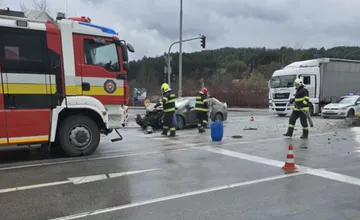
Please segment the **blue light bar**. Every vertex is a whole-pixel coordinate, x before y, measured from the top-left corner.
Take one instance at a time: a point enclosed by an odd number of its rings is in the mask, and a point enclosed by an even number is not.
[[[353,96],[355,94],[353,93],[349,93],[349,96]]]
[[[105,33],[117,35],[117,32],[115,30],[105,27],[97,25],[96,25],[89,23],[79,21],[78,23],[82,25],[83,25],[99,29],[103,32]]]

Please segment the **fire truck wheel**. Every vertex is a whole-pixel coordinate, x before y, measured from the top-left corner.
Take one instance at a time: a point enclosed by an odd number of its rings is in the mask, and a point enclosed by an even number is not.
[[[65,119],[62,123],[59,130],[59,139],[60,145],[68,156],[72,156],[91,155],[97,148],[100,142],[100,131],[96,123],[90,118],[86,116],[82,115],[74,115],[76,116],[71,116]]]

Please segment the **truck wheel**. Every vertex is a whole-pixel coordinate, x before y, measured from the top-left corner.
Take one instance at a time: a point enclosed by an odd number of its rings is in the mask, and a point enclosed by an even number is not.
[[[100,131],[96,123],[90,118],[86,116],[82,115],[75,115],[67,118],[62,122],[58,131],[59,142],[61,146],[67,155],[72,157],[76,156],[87,155],[91,155],[97,148],[100,142]]]

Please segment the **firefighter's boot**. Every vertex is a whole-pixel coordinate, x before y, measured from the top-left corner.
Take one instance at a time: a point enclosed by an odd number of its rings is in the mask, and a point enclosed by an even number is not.
[[[174,131],[170,131],[170,133],[169,137],[175,137],[176,136],[176,132]]]
[[[167,136],[168,130],[167,129],[163,129],[163,130],[161,134],[162,135]]]
[[[283,135],[287,137],[292,137],[294,129],[295,128],[289,127],[288,128],[288,129],[286,133],[284,134]]]
[[[204,127],[199,127],[198,130],[199,133],[204,133],[205,131]]]
[[[308,134],[309,130],[306,130],[304,129],[301,137],[299,138],[303,139],[307,139],[308,138]]]

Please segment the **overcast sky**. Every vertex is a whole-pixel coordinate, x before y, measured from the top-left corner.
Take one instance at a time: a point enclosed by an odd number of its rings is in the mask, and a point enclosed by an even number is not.
[[[282,46],[303,47],[330,47],[342,45],[360,45],[360,0],[220,0],[183,0],[184,13],[183,28],[183,38],[191,38],[203,34],[207,36],[207,49],[213,49],[227,46],[234,47],[268,47],[273,48]],[[72,16],[79,16],[84,15],[90,17],[93,23],[111,27],[118,31],[121,38],[134,45],[136,52],[129,58],[136,59],[146,56],[152,56],[163,55],[172,42],[179,40],[179,0],[68,0],[67,15]],[[184,43],[183,52],[201,51],[200,39],[196,41]],[[53,16],[57,9],[65,9],[65,0],[48,0]],[[0,0],[0,5],[7,6],[18,10],[21,0]],[[174,46],[172,52],[178,51],[178,46]],[[32,0],[24,0],[30,5]]]

